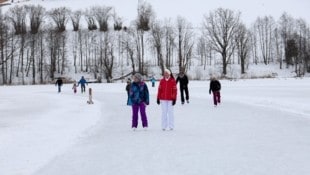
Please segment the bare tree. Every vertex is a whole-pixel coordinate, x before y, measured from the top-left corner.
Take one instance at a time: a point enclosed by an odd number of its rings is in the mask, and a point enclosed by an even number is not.
[[[91,11],[93,10],[88,10],[88,9],[84,11],[85,20],[86,20],[88,25],[88,29],[91,31],[93,30],[97,30],[97,27],[95,17],[93,12]]]
[[[6,50],[4,49],[7,48],[8,38],[8,26],[6,24],[6,20],[5,22],[4,17],[0,8],[0,63],[1,67],[2,81],[3,84],[7,84],[7,71],[6,73],[7,67],[7,63],[8,59],[5,55]]]
[[[279,20],[280,30],[282,41],[282,42],[284,46],[284,53],[287,53],[287,50],[286,45],[287,47],[287,42],[289,39],[289,37],[293,35],[294,29],[293,29],[295,25],[295,20],[289,15],[285,12],[286,13],[283,13]],[[293,65],[293,61],[285,54],[285,60],[287,69],[290,66],[288,65]]]
[[[306,66],[308,54],[307,43],[307,36],[309,32],[309,28],[308,28],[306,23],[305,20],[301,19],[298,19],[296,22],[296,30],[298,37],[297,36],[298,42],[298,56],[296,60],[295,61],[295,67],[297,75],[298,76],[302,76],[305,74],[307,66],[307,64]]]
[[[101,44],[100,50],[100,54],[99,58],[101,61],[101,67],[105,77],[108,83],[111,83],[112,81],[113,76],[112,76],[114,65],[115,60],[114,51],[113,34],[112,36],[109,32],[105,32],[102,39],[100,39],[100,46]]]
[[[262,54],[264,64],[268,65],[271,60],[272,62],[272,55],[274,48],[273,38],[274,38],[275,21],[274,21],[273,17],[269,16],[266,16],[262,18],[258,17],[255,23],[255,32],[253,32],[259,34],[257,35],[261,52],[261,56]]]
[[[196,52],[197,50],[197,55],[200,56],[200,65],[203,66],[204,66],[204,70],[205,70],[207,62],[207,54],[208,56],[207,49],[207,44],[205,38],[202,36],[198,38],[197,47]]]
[[[152,26],[151,25],[152,44],[155,49],[157,54],[157,58],[158,64],[160,67],[163,74],[165,66],[165,65],[163,57],[163,47],[164,31],[159,21],[158,22],[154,22]]]
[[[27,32],[26,29],[26,16],[27,12],[25,8],[25,6],[14,6],[8,10],[7,17],[11,22],[12,23],[15,30],[15,34],[17,35],[21,34],[25,34]]]
[[[163,57],[167,60],[165,62],[166,67],[171,67],[173,63],[173,57],[174,51],[176,48],[176,40],[177,36],[173,22],[172,23],[170,19],[165,21],[165,25],[163,27],[164,33],[165,39],[164,37],[165,57]],[[162,73],[164,73],[163,71]]]
[[[52,9],[49,13],[50,16],[55,23],[56,24],[56,28],[58,32],[62,32],[66,30],[66,25],[68,21],[69,18],[68,18],[70,10],[65,7],[60,7],[58,8]]]
[[[131,64],[133,74],[136,73],[136,58],[135,60],[136,54],[137,56],[135,42],[136,34],[135,30],[131,29],[127,29],[125,33],[126,34],[124,38],[123,37],[122,45],[122,49],[123,47],[125,51],[128,59],[128,64]]]
[[[138,7],[138,11],[137,26],[138,30],[147,31],[151,30],[150,29],[150,24],[152,19],[151,19],[154,14],[152,7],[150,4],[144,1],[143,2],[139,1]]]
[[[278,25],[275,29],[274,33],[275,37],[275,39],[274,44],[275,42],[276,56],[277,60],[279,63],[279,68],[282,69],[283,61],[283,56],[282,58],[283,54],[282,49],[283,47],[282,42],[280,40],[281,37],[280,34],[278,27]]]
[[[246,28],[244,24],[240,24],[236,35],[236,41],[238,57],[240,58],[241,72],[241,74],[244,74],[245,72],[245,65],[248,55],[250,48],[250,41],[249,43],[250,37],[250,33]]]
[[[38,33],[39,29],[43,22],[43,19],[45,15],[45,10],[42,6],[38,5],[37,6],[33,5],[28,5],[30,6],[26,6],[27,11],[28,11],[30,22],[30,30],[31,34],[35,34]]]
[[[154,15],[154,13],[150,4],[144,1],[145,2],[140,2],[139,0],[138,9],[138,17],[136,21],[137,29],[137,43],[138,63],[139,73],[140,71],[143,75],[145,73],[144,66],[145,65],[144,54],[145,50],[144,49],[144,32],[149,31],[150,29],[150,24],[152,19]]]
[[[94,16],[97,21],[99,25],[99,31],[103,31],[104,32],[108,31],[108,21],[111,16],[111,13],[112,7],[109,7],[104,6],[100,7],[93,7],[92,10],[94,14]]]
[[[212,46],[212,50],[214,50],[219,53],[222,57],[223,71],[222,73],[225,75],[227,74],[227,65],[234,51],[235,47],[234,41],[236,33],[237,33],[240,21],[240,12],[232,12],[234,11],[228,9],[218,8],[218,9],[212,12],[207,16],[204,17],[205,21],[204,22],[205,33],[208,41],[209,39]]]
[[[115,31],[119,31],[122,30],[123,21],[122,18],[116,16],[118,15],[114,14],[113,16],[114,24],[114,29]]]
[[[70,16],[70,18],[72,22],[73,27],[73,31],[77,31],[79,30],[81,15],[82,17],[82,12],[81,10],[77,10],[77,11],[72,12]]]
[[[194,36],[193,29],[192,25],[183,18],[179,16],[177,19],[177,23],[178,47],[178,55],[179,71],[187,71],[190,61],[192,56],[194,43]]]

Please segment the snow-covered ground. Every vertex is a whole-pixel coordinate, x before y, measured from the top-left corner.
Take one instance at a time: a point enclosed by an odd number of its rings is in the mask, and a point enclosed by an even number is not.
[[[280,79],[263,79],[230,81],[222,80],[222,105],[213,108],[211,97],[208,93],[209,81],[190,81],[190,104],[181,105],[179,100],[174,109],[175,113],[175,131],[162,131],[160,125],[160,118],[161,108],[155,103],[157,87],[153,88],[149,84],[151,104],[147,108],[149,127],[146,132],[140,128],[136,131],[131,131],[131,108],[126,105],[125,83],[103,84],[88,84],[93,90],[95,104],[91,105],[86,104],[88,94],[72,93],[71,84],[64,85],[62,93],[58,94],[55,85],[15,86],[0,86],[0,175],[159,175],[239,175],[243,174],[256,175],[310,175],[310,115],[309,102],[310,96],[309,89],[310,79]]]

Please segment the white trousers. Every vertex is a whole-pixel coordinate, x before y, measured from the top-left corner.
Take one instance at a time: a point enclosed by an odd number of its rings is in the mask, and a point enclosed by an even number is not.
[[[161,100],[160,103],[161,103],[162,111],[162,129],[168,129],[166,128],[173,129],[174,129],[174,113],[173,108],[172,101],[166,100]]]

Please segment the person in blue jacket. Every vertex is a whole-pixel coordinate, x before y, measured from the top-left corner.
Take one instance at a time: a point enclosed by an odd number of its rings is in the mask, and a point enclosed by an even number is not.
[[[79,86],[81,83],[81,93],[85,93],[86,84],[87,86],[88,84],[86,80],[85,79],[83,75],[79,81],[77,86]]]
[[[156,78],[155,80],[154,76],[152,76],[150,80],[152,84],[152,87],[155,87]]]
[[[135,131],[138,125],[138,112],[140,111],[141,118],[142,122],[142,127],[146,130],[148,126],[148,122],[146,112],[146,106],[149,105],[149,93],[148,88],[146,84],[142,79],[142,78],[141,74],[137,73],[133,75],[133,82],[131,83],[130,92],[130,99],[132,107],[132,129]]]

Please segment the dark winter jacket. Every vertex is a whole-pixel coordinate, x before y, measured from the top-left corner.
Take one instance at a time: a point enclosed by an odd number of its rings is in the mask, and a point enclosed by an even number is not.
[[[176,83],[180,82],[180,88],[183,89],[181,88],[186,88],[188,84],[188,77],[184,74],[180,75],[179,75],[176,80]]]
[[[59,78],[59,80],[58,78],[55,84],[55,85],[62,86],[63,84],[63,82],[61,78]]]
[[[149,93],[147,85],[143,82],[135,82],[131,83],[130,91],[129,95],[131,104],[135,104],[146,103],[144,104],[149,105]]]
[[[128,94],[130,93],[130,89],[131,83],[127,83],[125,90],[126,90]]]
[[[212,92],[219,91],[221,90],[221,85],[219,81],[217,80],[211,80],[210,83],[209,93],[211,93],[212,90]]]

